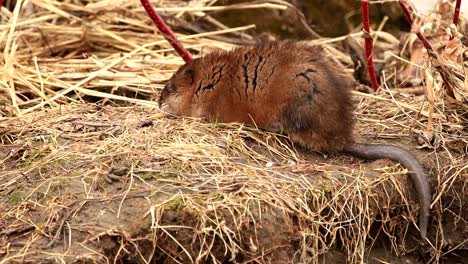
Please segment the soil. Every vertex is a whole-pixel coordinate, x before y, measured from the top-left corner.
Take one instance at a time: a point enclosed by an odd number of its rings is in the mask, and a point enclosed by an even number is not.
[[[148,121],[151,111],[142,109],[98,108],[83,108],[67,110],[60,122],[52,121],[58,113],[45,113],[32,118],[43,123],[19,129],[2,127],[4,137],[15,138],[15,142],[30,142],[12,153],[3,154],[2,207],[0,242],[2,249],[0,259],[5,263],[53,263],[57,262],[76,263],[144,263],[143,259],[150,263],[211,263],[215,260],[219,263],[304,263],[319,255],[318,263],[345,263],[350,260],[344,249],[350,246],[337,235],[324,242],[335,247],[323,252],[321,244],[302,247],[315,230],[308,229],[307,219],[291,212],[290,208],[274,206],[280,201],[251,199],[275,189],[250,187],[247,183],[233,177],[228,185],[219,179],[200,176],[199,184],[188,183],[178,174],[191,170],[189,163],[168,163],[160,158],[169,153],[151,153],[155,148],[152,131],[174,131],[177,120]],[[305,177],[310,184],[330,194],[336,187],[332,183],[347,182],[357,176],[349,173],[364,168],[365,178],[376,179],[382,178],[382,169],[392,167],[393,163],[387,160],[364,162],[345,155],[325,156],[298,149],[299,162],[289,164],[269,147],[261,146],[253,136],[272,141],[271,135],[259,135],[255,133],[244,136],[234,136],[233,142],[242,141],[253,151],[269,158],[277,170],[284,170],[294,177]],[[420,247],[418,233],[413,225],[407,225],[409,216],[402,201],[400,207],[383,208],[392,218],[385,229],[377,221],[371,225],[364,262],[369,263],[425,263],[434,257],[428,245]],[[436,218],[430,231],[430,240],[442,242],[444,251],[438,259],[439,263],[463,263],[467,255],[467,238],[466,174],[460,174],[442,197],[441,204],[434,209]],[[429,169],[434,168],[435,161],[426,149],[417,151],[410,139],[385,140],[412,149]],[[216,128],[194,122],[194,131],[185,137],[196,137],[213,130],[224,131],[222,127]],[[112,149],[112,138],[123,144],[135,144],[143,134],[148,134],[147,145],[136,145],[132,148]],[[402,188],[411,194],[411,184],[402,173],[397,179]],[[397,200],[400,195],[385,182],[386,197]],[[444,240],[438,240],[438,224],[443,226]],[[223,191],[214,191],[206,186],[224,185]],[[276,174],[266,175],[272,182],[279,187],[283,182],[274,183]],[[224,205],[226,200],[233,198],[239,205]],[[249,166],[239,155],[237,166]],[[438,189],[437,177],[432,175],[432,187]],[[382,234],[382,230],[391,230],[393,238]],[[378,199],[368,205],[373,208],[379,204]],[[181,156],[181,160],[197,153],[188,151],[187,157]],[[402,250],[395,252],[395,243],[403,243],[396,246]],[[316,205],[310,204],[310,210],[317,210]],[[289,145],[286,139],[278,139],[284,144]],[[449,161],[441,159],[436,161],[443,164]],[[366,133],[366,141],[374,141]],[[323,234],[328,230],[316,229]],[[291,182],[291,189],[298,188]],[[357,127],[361,133],[365,127]],[[415,205],[415,196],[410,198]],[[203,144],[201,136],[198,144]],[[106,175],[113,175],[111,180]]]

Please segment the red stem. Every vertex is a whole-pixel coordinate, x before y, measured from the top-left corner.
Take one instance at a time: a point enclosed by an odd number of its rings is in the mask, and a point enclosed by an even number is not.
[[[372,37],[370,36],[369,15],[368,1],[366,0],[361,0],[362,16],[364,30],[365,46],[367,65],[369,75],[373,89],[376,91],[379,89],[379,85],[375,71],[375,69],[372,54]]]
[[[159,16],[150,3],[149,0],[140,0],[148,15],[153,21],[163,35],[166,40],[167,40],[183,59],[186,63],[192,60],[191,56],[178,40],[177,38],[171,30],[165,23],[161,17]]]
[[[458,24],[459,17],[461,4],[461,0],[457,0],[456,2],[456,6],[455,7],[453,21],[452,23],[457,26]]]
[[[413,18],[412,15],[408,9],[406,3],[406,1],[402,0],[399,1],[400,6],[402,9],[402,10],[411,26],[412,26],[413,22]]]
[[[407,5],[406,0],[399,0],[399,3],[407,19],[411,26],[411,27],[413,31],[413,25],[414,21],[412,16],[409,10]],[[426,49],[432,51],[433,51],[432,45],[430,43],[422,34],[420,31],[419,26],[416,32],[415,32],[417,36],[423,44]]]
[[[455,25],[455,28],[458,24],[459,16],[460,12],[461,0],[457,0],[456,3],[454,12],[453,21],[452,23]],[[451,41],[454,37],[453,33],[450,37],[450,39]]]
[[[429,41],[424,37],[420,31],[419,26],[416,32],[417,37],[419,38],[428,52],[428,55],[437,60],[437,56]],[[412,16],[408,9],[407,5],[406,0],[399,0],[400,5],[408,21],[411,24],[412,32],[414,27],[413,23],[414,21]],[[453,89],[452,87],[446,76],[440,69],[436,67],[436,68],[440,73],[448,93],[453,99],[454,97]]]

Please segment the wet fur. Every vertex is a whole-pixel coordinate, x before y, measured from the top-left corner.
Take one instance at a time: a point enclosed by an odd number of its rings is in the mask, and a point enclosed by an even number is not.
[[[421,206],[420,225],[422,238],[426,235],[430,202],[430,189],[419,161],[407,151],[395,146],[384,147],[379,150],[376,145],[356,144],[352,136],[354,124],[353,108],[351,92],[354,81],[343,74],[337,66],[321,47],[309,45],[304,42],[275,42],[265,45],[250,47],[241,47],[228,52],[215,52],[189,62],[180,68],[167,83],[161,94],[159,102],[161,109],[175,115],[199,117],[211,122],[241,122],[274,132],[286,132],[292,141],[312,150],[328,153],[347,152],[357,157],[374,159],[385,157],[400,162],[399,155],[406,152],[406,164],[417,171],[411,177],[418,193]]]

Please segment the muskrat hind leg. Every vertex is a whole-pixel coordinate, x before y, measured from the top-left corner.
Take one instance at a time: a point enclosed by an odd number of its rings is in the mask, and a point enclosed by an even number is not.
[[[289,132],[288,134],[291,141],[309,150],[317,152],[329,154],[330,153],[337,153],[343,151],[349,140],[343,137],[336,138],[323,137],[322,135],[315,132],[307,131],[298,131],[296,132]]]

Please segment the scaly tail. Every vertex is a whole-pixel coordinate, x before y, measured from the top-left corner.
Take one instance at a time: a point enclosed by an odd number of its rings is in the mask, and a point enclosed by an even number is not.
[[[387,158],[391,160],[399,163],[404,167],[409,170],[409,176],[411,179],[417,192],[420,205],[420,209],[419,224],[421,237],[425,240],[429,222],[431,198],[431,190],[423,168],[421,164],[413,154],[406,150],[397,146],[382,144],[367,144],[357,143],[346,148],[345,148],[344,152],[351,154],[353,156],[360,158],[374,160],[383,158]]]

